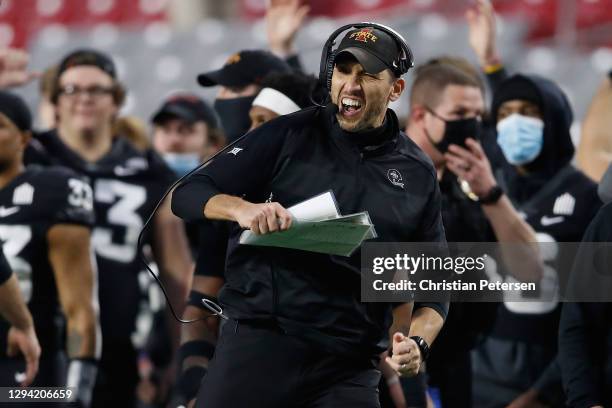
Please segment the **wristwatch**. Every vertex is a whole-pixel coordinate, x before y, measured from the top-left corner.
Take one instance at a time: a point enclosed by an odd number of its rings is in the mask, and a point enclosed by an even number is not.
[[[426,361],[430,353],[430,348],[428,344],[422,337],[418,336],[411,336],[410,339],[411,339],[416,342],[416,343],[420,350],[422,361]]]
[[[502,196],[504,193],[501,187],[497,185],[495,185],[495,186],[491,188],[487,194],[481,197],[480,196],[478,201],[482,204],[493,204],[497,202]]]

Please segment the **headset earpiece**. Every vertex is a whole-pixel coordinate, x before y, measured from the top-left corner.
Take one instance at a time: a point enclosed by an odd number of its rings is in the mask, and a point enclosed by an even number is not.
[[[326,88],[328,92],[331,91],[331,87],[333,72],[335,61],[335,56],[336,56],[334,52],[332,52],[328,60],[326,70]]]

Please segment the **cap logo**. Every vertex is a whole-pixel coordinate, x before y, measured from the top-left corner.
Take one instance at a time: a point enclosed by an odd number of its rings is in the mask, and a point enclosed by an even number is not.
[[[357,32],[355,32],[350,34],[349,38],[365,43],[366,43],[370,40],[371,42],[375,42],[379,38],[373,34],[372,33],[372,28],[364,28]]]
[[[229,65],[237,63],[241,60],[241,57],[239,53],[234,53],[236,54],[231,55],[226,62],[226,65]]]

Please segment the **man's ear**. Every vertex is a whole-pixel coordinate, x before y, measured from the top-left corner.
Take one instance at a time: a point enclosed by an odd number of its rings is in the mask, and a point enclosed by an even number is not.
[[[399,78],[394,81],[391,93],[389,99],[391,102],[395,101],[399,99],[402,93],[405,88],[405,81],[403,78]]]
[[[32,137],[32,135],[31,131],[22,131],[24,132],[20,132],[20,133],[21,144],[23,148],[24,150],[29,143]]]
[[[410,122],[417,123],[423,119],[427,111],[426,110],[422,105],[416,104],[410,107],[410,109],[409,118]]]

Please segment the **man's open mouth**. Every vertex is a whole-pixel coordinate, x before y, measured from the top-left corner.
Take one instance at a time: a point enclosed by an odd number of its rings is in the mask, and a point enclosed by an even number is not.
[[[343,97],[341,100],[340,112],[343,116],[350,117],[354,116],[360,113],[363,105],[362,101],[358,99],[347,97]]]

